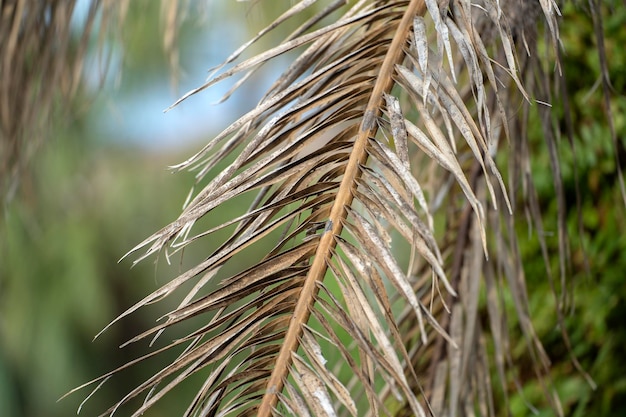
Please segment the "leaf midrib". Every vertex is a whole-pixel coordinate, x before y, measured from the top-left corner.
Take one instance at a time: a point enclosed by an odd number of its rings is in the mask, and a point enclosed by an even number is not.
[[[321,238],[310,269],[307,275],[277,359],[258,410],[258,415],[262,417],[269,416],[278,399],[277,393],[282,391],[291,361],[292,353],[297,350],[302,332],[302,325],[307,323],[318,289],[317,282],[322,282],[328,268],[327,259],[336,244],[335,237],[341,233],[347,213],[344,208],[350,206],[354,197],[352,190],[360,173],[359,167],[367,162],[368,156],[367,150],[368,138],[376,136],[378,125],[375,120],[381,115],[383,95],[390,92],[394,84],[393,77],[395,65],[401,63],[404,56],[403,49],[413,23],[414,16],[418,15],[423,16],[426,10],[425,0],[411,0],[400,22],[381,67],[362,120],[357,138],[329,216],[331,230],[325,232]]]

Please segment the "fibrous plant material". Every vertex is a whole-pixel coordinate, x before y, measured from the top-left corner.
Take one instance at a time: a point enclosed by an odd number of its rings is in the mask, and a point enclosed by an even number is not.
[[[76,0],[1,0],[0,5],[0,201],[4,205],[15,193],[18,187],[21,174],[29,169],[31,158],[45,140],[49,139],[51,127],[56,127],[52,119],[64,119],[73,115],[71,107],[84,79],[85,63],[89,53],[94,51],[93,44],[98,43],[100,48],[111,36],[118,36],[120,28],[124,25],[129,5],[129,0],[95,0],[83,3],[84,10],[76,11],[81,8]],[[163,2],[163,43],[173,68],[177,66],[177,50],[175,41],[180,18],[177,12],[180,6],[178,0]],[[101,78],[106,74],[109,58],[101,48]]]
[[[178,295],[182,286],[193,283],[176,308],[165,315],[162,322],[128,342],[154,338],[192,318],[205,317],[204,325],[145,357],[185,346],[179,356],[105,412],[106,416],[139,394],[148,394],[133,415],[141,415],[188,377],[201,372],[205,381],[185,411],[185,416],[229,415],[248,416],[289,415],[498,415],[495,390],[505,403],[510,389],[517,382],[510,354],[501,292],[508,291],[526,343],[533,374],[542,382],[548,402],[557,413],[562,409],[547,377],[550,362],[533,329],[513,220],[516,195],[507,188],[494,160],[499,148],[521,149],[509,162],[529,190],[524,114],[518,106],[540,105],[551,86],[532,83],[536,64],[558,58],[558,5],[547,0],[525,2],[521,10],[517,1],[362,1],[296,2],[250,42],[230,56],[203,85],[185,95],[179,102],[231,76],[247,77],[268,60],[292,53],[293,61],[253,109],[226,128],[196,154],[174,169],[196,169],[198,184],[207,184],[189,200],[179,218],[134,248],[148,248],[141,259],[164,250],[168,256],[223,229],[233,230],[231,236],[206,258],[132,306],[114,322],[147,305]],[[279,45],[234,64],[251,44],[276,27],[301,15],[305,21]],[[213,228],[197,230],[196,223],[224,205],[254,193],[253,205]],[[220,272],[225,264],[237,266],[242,252],[256,244],[266,248],[262,260],[225,277]],[[567,259],[566,234],[560,228],[563,263]],[[484,321],[479,318],[481,292],[485,294]],[[128,364],[91,382],[106,379],[133,364]],[[539,39],[546,43],[545,56],[537,56]],[[232,160],[225,169],[217,170],[218,162]]]
[[[82,35],[75,38],[70,24],[75,7],[75,1],[41,1],[10,0],[0,2],[0,194],[0,200],[4,200],[15,192],[20,172],[24,170],[29,158],[44,139],[54,101],[69,102],[76,92],[82,78],[83,59],[91,36],[100,2],[94,1],[88,11]],[[104,8],[107,16],[110,8]]]

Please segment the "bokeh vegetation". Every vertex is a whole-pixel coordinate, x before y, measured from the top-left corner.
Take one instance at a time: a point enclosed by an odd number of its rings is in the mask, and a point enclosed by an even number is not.
[[[131,270],[132,259],[116,263],[127,250],[176,216],[192,182],[192,175],[167,173],[165,166],[179,161],[192,152],[189,148],[161,153],[122,144],[94,131],[92,123],[108,109],[105,101],[98,101],[85,113],[81,101],[93,99],[87,91],[72,105],[73,120],[52,125],[54,139],[34,158],[16,196],[6,207],[0,225],[0,416],[71,416],[84,398],[76,394],[57,404],[56,399],[68,390],[140,355],[145,345],[118,349],[119,345],[149,326],[157,316],[147,310],[115,325],[93,344],[90,340],[110,320],[178,270],[177,258],[172,266],[144,261]],[[623,279],[626,268],[626,230],[625,209],[617,182],[615,151],[626,161],[626,98],[622,93],[626,87],[626,9],[606,6],[605,37],[610,76],[614,90],[612,106],[619,147],[613,147],[598,79],[600,70],[591,20],[585,12],[568,3],[562,21],[565,70],[573,116],[574,142],[572,147],[565,134],[559,140],[559,152],[568,207],[567,222],[572,253],[566,289],[565,322],[575,354],[599,387],[595,391],[573,367],[564,344],[555,311],[555,303],[536,233],[527,223],[519,226],[534,323],[553,364],[553,379],[568,416],[626,416],[626,379],[621,366],[626,354],[626,287]],[[163,83],[167,60],[152,29],[158,25],[158,4],[143,10],[131,10],[126,30],[131,31],[121,89],[138,89],[150,79]],[[533,175],[544,216],[545,237],[551,257],[553,276],[558,277],[558,243],[556,235],[556,203],[547,152],[538,128],[533,143]],[[84,416],[106,408],[154,370],[158,362],[133,368],[126,378],[103,386],[103,392],[86,405]],[[523,394],[511,398],[512,416],[532,415],[531,405],[544,395],[540,387],[530,382],[523,388]],[[201,40],[193,38],[194,22],[182,31],[183,52],[203,48]],[[174,398],[168,398],[148,415],[170,415],[181,408]],[[554,103],[555,121],[565,128],[562,103]],[[523,360],[520,334],[520,346],[511,346],[514,359]],[[551,415],[550,411],[539,409],[540,415]],[[185,254],[192,259],[203,254]]]
[[[563,103],[553,102],[555,115],[563,133],[558,147],[567,204],[567,223],[570,240],[571,257],[566,294],[565,321],[574,353],[599,387],[594,391],[581,374],[574,370],[563,342],[555,313],[555,298],[551,295],[537,236],[528,232],[528,224],[520,224],[521,247],[529,289],[531,308],[536,328],[553,363],[552,369],[555,386],[562,400],[565,416],[626,416],[626,378],[620,367],[625,355],[626,329],[625,312],[626,288],[624,281],[626,266],[626,232],[625,210],[616,172],[616,150],[623,166],[626,153],[626,97],[623,93],[626,81],[626,52],[622,46],[626,40],[626,9],[605,5],[605,39],[610,77],[613,88],[611,104],[618,141],[617,151],[613,146],[599,79],[600,69],[592,20],[569,2],[564,12],[561,34],[565,48],[564,65],[574,128],[573,147],[567,139]],[[540,204],[544,212],[544,224],[549,252],[553,255],[559,252],[556,232],[557,206],[549,167],[549,156],[541,137],[537,135],[534,141],[532,171]],[[513,399],[513,416],[532,415],[520,396]],[[539,386],[529,384],[523,389],[528,400],[544,396]],[[558,281],[558,257],[552,256],[550,266],[554,276]],[[549,416],[552,412],[544,411],[539,414]]]

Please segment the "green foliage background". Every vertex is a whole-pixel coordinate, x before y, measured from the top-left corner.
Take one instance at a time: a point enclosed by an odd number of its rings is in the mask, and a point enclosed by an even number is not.
[[[624,281],[626,266],[626,229],[625,210],[617,179],[615,152],[606,116],[599,76],[600,69],[591,19],[569,3],[565,9],[561,31],[564,47],[564,65],[574,127],[574,147],[568,145],[562,103],[553,102],[556,119],[563,133],[558,147],[567,204],[567,223],[572,255],[568,277],[566,323],[574,353],[599,387],[594,391],[580,374],[573,369],[561,337],[555,313],[555,301],[546,278],[545,266],[536,237],[525,230],[526,224],[521,224],[519,236],[527,236],[521,247],[530,294],[531,310],[536,328],[553,363],[553,377],[567,416],[626,416],[626,379],[622,364],[626,354],[626,288]],[[626,153],[626,98],[623,93],[626,87],[626,51],[623,47],[626,41],[626,10],[620,6],[610,7],[607,3],[604,16],[605,43],[613,96],[611,104],[618,141],[618,152],[623,170]],[[545,239],[552,255],[558,254],[556,202],[549,165],[549,156],[542,139],[538,135],[531,145],[533,152],[532,170],[541,207],[545,210],[544,223],[546,231],[555,231]],[[512,414],[516,416],[532,415],[520,396],[513,399]],[[540,386],[530,384],[523,391],[529,400],[543,396]],[[552,256],[551,271],[558,278],[558,257]],[[576,174],[581,204],[580,217],[577,209]],[[552,415],[546,410],[539,415]]]
[[[145,352],[145,345],[120,349],[116,347],[145,328],[160,314],[146,310],[113,327],[93,344],[91,338],[114,317],[172,274],[184,265],[144,262],[130,270],[131,261],[116,262],[128,249],[176,216],[193,180],[190,174],[171,175],[164,168],[191,154],[190,149],[160,154],[128,147],[95,135],[91,124],[106,108],[106,102],[98,101],[87,112],[79,111],[84,102],[72,103],[73,120],[53,126],[54,138],[32,162],[32,170],[22,181],[19,195],[5,208],[0,225],[0,416],[71,416],[84,398],[77,394],[59,403],[55,400],[70,389]],[[622,366],[626,353],[626,287],[623,279],[626,268],[626,237],[625,210],[615,174],[615,152],[605,114],[601,87],[592,88],[599,78],[599,64],[590,16],[570,4],[565,8],[561,33],[565,49],[564,60],[575,132],[573,149],[564,134],[558,143],[568,208],[567,218],[572,256],[568,276],[567,299],[566,324],[575,354],[599,387],[594,391],[571,365],[558,326],[555,307],[536,233],[524,220],[523,211],[518,211],[523,254],[535,326],[553,362],[553,379],[568,416],[626,416],[626,378]],[[167,64],[154,33],[159,12],[155,2],[148,10],[132,10],[126,29],[130,32],[122,89],[143,88],[146,78],[163,76]],[[626,89],[626,9],[606,5],[605,24],[606,48],[614,96],[611,102],[622,164],[626,159],[626,97],[622,94]],[[546,241],[551,255],[553,275],[558,277],[558,243],[556,233],[556,202],[546,148],[538,126],[532,142],[534,177],[541,207],[545,210]],[[83,415],[91,415],[106,408],[154,370],[158,362],[133,368],[126,378],[104,386],[104,392],[88,402]],[[543,395],[541,388],[531,382],[511,400],[512,416],[534,415],[526,402],[537,403]],[[148,414],[152,416],[172,415],[188,397],[168,399]],[[204,45],[192,37],[193,25],[183,28],[181,42],[189,52]],[[510,329],[520,346],[512,346],[513,357],[523,362],[523,339],[514,326]],[[554,103],[555,120],[565,132],[561,103]],[[581,205],[577,210],[576,174]],[[189,261],[202,254],[185,254]],[[522,372],[519,376],[523,383],[529,377]],[[552,415],[541,408],[538,415]],[[86,92],[81,100],[91,100]]]

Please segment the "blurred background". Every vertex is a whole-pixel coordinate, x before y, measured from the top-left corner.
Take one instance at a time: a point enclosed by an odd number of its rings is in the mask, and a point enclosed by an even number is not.
[[[163,46],[161,2],[145,1],[130,3],[121,36],[103,43],[94,37],[87,55],[82,89],[49,129],[49,140],[34,155],[0,221],[0,416],[32,416],[51,417],[73,415],[89,392],[89,388],[56,402],[67,391],[147,352],[146,342],[118,350],[118,346],[150,326],[164,311],[143,310],[113,326],[92,343],[93,337],[117,315],[203,255],[199,248],[168,265],[163,258],[146,260],[131,269],[133,255],[117,263],[122,256],[143,239],[176,218],[194,182],[193,173],[172,173],[168,168],[196,152],[210,138],[256,103],[282,64],[264,67],[243,92],[219,106],[213,105],[230,86],[220,85],[193,97],[171,111],[162,112],[182,94],[204,82],[208,69],[222,62],[235,49],[256,33],[274,12],[270,1],[256,6],[236,1],[191,1],[178,32],[179,67],[172,67]],[[568,218],[572,254],[571,281],[573,293],[566,321],[575,354],[600,387],[594,392],[570,363],[556,321],[553,302],[538,241],[526,232],[528,224],[520,223],[532,314],[549,356],[554,358],[553,378],[568,416],[626,416],[626,313],[624,276],[626,269],[626,219],[615,173],[615,151],[604,115],[593,26],[587,12],[568,3],[564,10],[562,32],[567,80],[575,124],[575,155],[563,137],[559,149],[569,207]],[[605,40],[614,96],[612,104],[622,161],[626,160],[626,48],[626,8],[606,6]],[[81,415],[97,415],[158,369],[159,363],[147,363],[106,384],[83,408]],[[556,205],[547,154],[538,126],[532,148],[535,153],[533,170],[547,229],[556,230]],[[511,402],[514,416],[535,415],[527,403],[542,395],[541,387],[529,383]],[[194,390],[162,400],[148,416],[180,415]],[[88,1],[79,2],[73,18],[76,32],[80,33]],[[550,253],[558,254],[557,236],[547,236]],[[519,346],[511,346],[513,358],[520,356],[525,342],[519,337]],[[576,183],[580,191],[582,212],[576,210]],[[272,44],[281,35],[273,33],[259,48]],[[555,103],[555,113],[563,114],[559,103]],[[539,415],[550,415],[548,411],[536,410]]]

